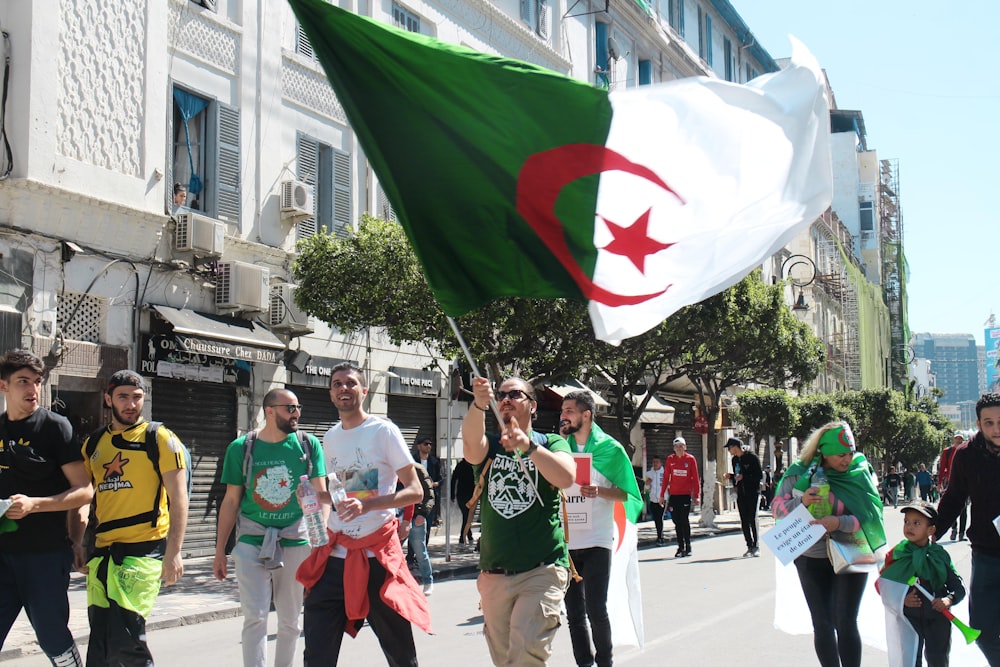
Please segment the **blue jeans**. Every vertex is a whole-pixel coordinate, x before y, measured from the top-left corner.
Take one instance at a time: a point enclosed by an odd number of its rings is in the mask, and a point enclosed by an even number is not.
[[[414,517],[408,539],[408,545],[414,553],[419,569],[423,585],[433,584],[433,574],[426,542],[426,537],[429,527],[430,519],[425,519],[419,526],[416,519],[419,517]]]
[[[38,643],[43,652],[51,658],[61,656],[75,646],[73,636],[68,628],[69,606],[67,592],[73,555],[68,547],[64,550],[50,552],[13,554],[0,552],[0,648],[23,606],[34,629]]]
[[[584,578],[578,582],[571,579],[565,598],[567,616],[574,656],[578,667],[610,667],[612,663],[612,637],[610,620],[607,608],[607,598],[611,564],[611,550],[607,548],[594,547],[569,551],[577,572]],[[595,651],[591,651],[591,632]]]
[[[266,667],[267,647],[267,622],[272,600],[276,611],[278,624],[274,667],[291,667],[294,661],[297,641],[301,630],[299,621],[303,600],[303,587],[295,578],[298,567],[311,554],[310,546],[287,546],[282,548],[283,568],[267,569],[259,556],[261,547],[239,541],[233,551],[233,556],[243,618],[242,649],[244,667]]]
[[[812,619],[814,631],[814,648],[820,663],[821,667],[861,667],[862,645],[857,621],[862,597],[867,580],[867,573],[835,574],[828,558],[813,558],[802,556],[794,561],[803,591]]]
[[[992,667],[1000,667],[1000,597],[997,593],[1000,588],[1000,557],[983,554],[973,550],[969,593],[970,625],[982,631],[977,641],[978,646]]]

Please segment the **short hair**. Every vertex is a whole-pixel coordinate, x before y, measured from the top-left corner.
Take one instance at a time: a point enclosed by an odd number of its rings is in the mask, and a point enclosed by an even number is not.
[[[578,408],[584,411],[590,411],[593,417],[596,413],[596,403],[591,393],[587,391],[579,390],[568,393],[563,400],[568,401],[572,400],[576,403]]]
[[[280,387],[269,390],[264,396],[262,400],[262,407],[272,407],[277,404],[274,402],[277,396],[282,393],[291,393],[294,397],[294,392],[286,388]]]
[[[339,372],[348,372],[356,375],[362,387],[367,387],[367,381],[364,373],[360,367],[350,361],[338,363],[331,368],[331,376],[330,385],[332,388],[333,376]]]
[[[28,369],[39,375],[43,375],[45,368],[41,359],[29,350],[21,349],[17,349],[7,352],[0,360],[0,379],[7,381],[16,372],[23,369]]]
[[[991,393],[993,392],[983,394],[976,403],[976,410],[977,422],[981,417],[981,412],[983,408],[994,407],[1000,406],[1000,393]]]

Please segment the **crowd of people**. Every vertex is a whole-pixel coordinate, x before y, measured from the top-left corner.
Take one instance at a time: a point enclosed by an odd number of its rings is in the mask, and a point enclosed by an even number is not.
[[[455,465],[449,489],[442,489],[442,467],[427,436],[408,448],[397,425],[365,411],[366,379],[360,367],[344,362],[331,370],[330,396],[341,420],[319,439],[298,429],[302,408],[292,390],[274,388],[262,398],[264,423],[231,443],[224,455],[214,575],[226,580],[232,559],[243,614],[242,657],[244,666],[266,665],[267,619],[273,604],[278,619],[275,665],[292,665],[302,635],[305,665],[336,665],[345,633],[353,637],[367,621],[390,665],[417,665],[413,626],[430,634],[433,579],[426,543],[445,492],[463,511],[458,541],[471,545],[475,510],[480,518],[478,587],[487,651],[496,665],[546,665],[564,612],[577,666],[611,666],[616,642],[609,607],[613,556],[622,532],[613,522],[619,504],[632,524],[647,510],[656,528],[657,545],[665,544],[664,517],[674,522],[678,559],[692,555],[690,513],[701,497],[699,466],[682,435],[673,439],[673,452],[637,477],[624,447],[595,423],[596,406],[589,391],[572,392],[563,399],[557,433],[542,434],[532,428],[538,405],[532,384],[514,376],[497,385],[477,377],[461,430],[464,458]],[[153,665],[144,626],[161,588],[184,576],[182,553],[190,488],[190,454],[169,427],[143,418],[146,381],[130,369],[113,373],[101,395],[112,419],[78,443],[67,419],[40,406],[45,364],[33,353],[17,349],[0,358],[0,390],[6,399],[0,430],[0,629],[4,640],[20,610],[27,610],[40,647],[55,665],[84,665],[69,628],[68,581],[73,567],[87,575],[88,665]],[[821,665],[860,666],[859,608],[875,556],[882,565],[878,591],[895,605],[929,665],[948,665],[950,626],[944,612],[966,596],[966,587],[938,540],[970,538],[974,570],[968,589],[972,625],[983,631],[977,643],[991,665],[1000,665],[1000,535],[994,521],[1000,510],[991,472],[1000,472],[1000,394],[985,394],[977,404],[977,432],[968,441],[960,431],[940,457],[936,476],[919,465],[904,512],[903,539],[890,549],[883,521],[884,506],[896,502],[905,477],[891,468],[881,484],[845,422],[832,422],[813,432],[785,468],[784,449],[775,448],[774,471],[737,437],[727,440],[728,473],[746,544],[745,558],[759,556],[758,512],[769,506],[778,522],[803,510],[827,535],[795,557],[794,568],[811,617],[816,655]],[[299,499],[301,483],[320,498],[326,543],[309,534]],[[888,649],[911,663],[914,653],[897,639]],[[487,413],[499,416],[497,433],[487,433]],[[413,555],[420,583],[408,567],[404,541]]]

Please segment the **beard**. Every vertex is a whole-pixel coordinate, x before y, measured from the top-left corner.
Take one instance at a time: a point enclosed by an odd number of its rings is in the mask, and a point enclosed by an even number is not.
[[[138,421],[141,416],[141,413],[134,418],[130,420],[125,419],[118,411],[115,407],[111,407],[114,419],[119,423],[126,427],[135,425]]]
[[[289,434],[294,433],[297,429],[298,420],[291,418],[283,418],[279,416],[276,420],[276,427],[284,433]]]
[[[560,433],[564,435],[570,435],[576,433],[581,429],[582,423],[578,424],[574,424],[570,421],[560,422]]]

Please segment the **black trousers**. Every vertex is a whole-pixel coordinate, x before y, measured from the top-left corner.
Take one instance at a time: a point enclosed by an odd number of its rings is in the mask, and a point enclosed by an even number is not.
[[[692,504],[692,500],[690,495],[670,495],[669,508],[676,532],[678,548],[687,551],[691,551],[691,530],[689,518]]]
[[[907,619],[919,636],[927,667],[948,667],[951,644],[951,623],[944,615],[929,609],[922,614],[905,614]],[[918,656],[917,667],[921,664]],[[914,608],[914,611],[921,611]]]
[[[348,619],[345,606],[344,583],[344,558],[330,558],[322,577],[308,593],[304,603],[303,629],[305,639],[304,666],[332,667],[338,665],[339,653]],[[367,587],[370,608],[367,618],[369,625],[375,634],[390,667],[417,667],[417,660],[411,625],[381,599],[380,590],[387,572],[375,558],[369,558],[369,577]]]
[[[663,534],[663,520],[664,508],[657,501],[650,501],[648,504],[648,508],[652,516],[656,530],[657,536],[657,541],[662,540]]]
[[[758,548],[758,522],[759,500],[759,493],[752,494],[738,494],[736,502],[740,517],[743,534],[746,542],[747,548],[751,550]]]
[[[794,561],[812,620],[814,631],[814,648],[820,663],[821,667],[861,667],[862,645],[857,621],[862,597],[867,580],[867,573],[835,574],[828,558],[813,558],[802,556]]]
[[[612,640],[610,619],[607,608],[607,598],[611,564],[611,549],[599,547],[569,551],[579,575],[583,577],[582,581],[571,581],[565,597],[568,624],[574,656],[578,667],[612,667]],[[593,652],[591,648],[591,633],[593,637]]]

